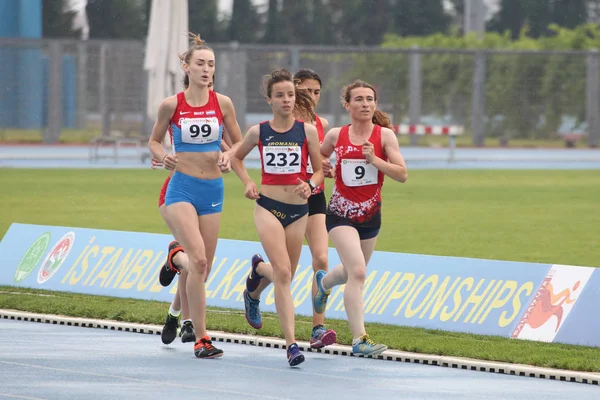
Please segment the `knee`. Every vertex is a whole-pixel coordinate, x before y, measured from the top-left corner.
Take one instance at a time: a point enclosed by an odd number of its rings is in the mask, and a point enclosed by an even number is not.
[[[328,263],[328,256],[326,252],[322,253],[313,254],[312,265],[314,272],[316,272],[320,270],[324,270],[327,271]]]
[[[360,265],[362,266],[356,266],[355,268],[346,271],[349,279],[363,283],[365,282],[367,273],[367,270],[365,265]]]
[[[205,255],[200,253],[195,253],[193,254],[189,254],[189,268],[190,272],[197,273],[204,275],[207,273],[208,268],[208,264],[207,259]]]
[[[273,269],[274,277],[276,283],[281,284],[290,285],[292,280],[291,266],[288,262],[287,264],[277,265],[273,265]]]

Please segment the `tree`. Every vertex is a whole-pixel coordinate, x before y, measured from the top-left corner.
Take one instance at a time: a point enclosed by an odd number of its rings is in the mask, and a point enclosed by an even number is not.
[[[489,30],[502,33],[508,30],[513,38],[517,38],[526,19],[523,2],[529,1],[527,0],[501,0],[499,10],[492,18],[488,25]]]
[[[289,1],[284,1],[280,14],[281,23],[279,27],[285,29],[279,29],[280,35],[277,36],[278,43],[301,44],[310,43],[312,34],[314,34],[312,16],[312,0],[299,0]]]
[[[463,32],[464,22],[465,0],[449,0],[450,4],[451,4],[453,9],[452,13],[452,23],[457,31]]]
[[[209,42],[219,41],[224,39],[224,29],[221,28],[222,24],[218,17],[218,4],[217,0],[206,0],[202,1],[188,1],[189,13],[189,30],[195,33],[199,33],[201,37]]]
[[[332,15],[330,1],[324,0],[301,0],[297,1],[283,0],[269,0],[269,5],[267,13],[266,28],[263,40],[265,43],[292,44],[335,44],[334,27],[332,23]]]
[[[259,17],[255,7],[250,0],[233,0],[232,14],[229,25],[227,39],[231,41],[236,41],[244,43],[253,43],[260,37],[259,34],[261,26]]]
[[[268,5],[265,32],[262,42],[272,44],[278,43],[278,35],[280,23],[279,18],[279,13],[280,13],[278,0],[269,0]]]
[[[328,44],[334,44],[334,29],[332,21],[332,12],[328,2],[321,0],[312,0],[312,30],[313,32],[310,38],[310,43],[323,45]]]
[[[65,11],[66,0],[43,0],[42,5],[42,37],[78,37],[78,31],[72,29],[72,24],[75,13],[71,11]]]
[[[443,0],[421,0],[417,1],[409,0],[390,0],[390,14],[392,21],[392,32],[404,36],[422,36],[440,32],[446,32],[450,24],[451,18],[445,11],[443,4]]]
[[[528,35],[532,37],[547,36],[555,34],[548,28],[552,24],[556,24],[562,27],[573,28],[586,22],[588,18],[588,4],[587,0],[502,0],[500,4],[500,9],[492,19],[489,25],[489,30],[500,32],[510,31],[513,38],[517,38],[523,28],[526,28]]]
[[[552,21],[562,27],[572,29],[588,21],[588,0],[555,0],[552,12]]]
[[[135,0],[88,0],[86,10],[90,27],[90,38],[133,39],[141,39],[145,37],[147,33],[148,21],[145,4]]]

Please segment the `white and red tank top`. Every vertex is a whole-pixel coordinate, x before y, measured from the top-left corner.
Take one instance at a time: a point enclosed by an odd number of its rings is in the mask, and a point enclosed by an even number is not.
[[[366,160],[362,153],[362,146],[351,143],[349,136],[349,124],[341,128],[335,148],[336,157],[335,170],[335,182],[332,195],[328,207],[329,212],[358,224],[368,222],[381,211],[381,190],[384,179],[384,174]],[[381,126],[375,125],[368,141],[374,144],[374,155],[387,161],[382,145],[381,134]]]

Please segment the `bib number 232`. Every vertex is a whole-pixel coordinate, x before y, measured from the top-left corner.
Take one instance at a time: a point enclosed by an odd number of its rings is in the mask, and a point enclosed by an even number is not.
[[[220,128],[217,117],[212,118],[190,118],[181,120],[182,140],[184,143],[197,144],[201,144],[210,143],[219,140]]]
[[[345,185],[349,187],[353,187],[377,184],[378,180],[378,170],[371,164],[367,163],[367,161],[363,159],[346,159],[342,161],[342,179]]]
[[[301,169],[301,150],[300,146],[265,146],[263,149],[263,168],[266,173],[275,174],[289,174],[300,173]]]

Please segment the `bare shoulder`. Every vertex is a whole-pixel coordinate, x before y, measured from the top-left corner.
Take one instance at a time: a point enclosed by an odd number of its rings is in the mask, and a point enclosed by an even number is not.
[[[260,133],[260,127],[258,124],[256,125],[251,126],[246,135],[249,136],[253,136],[258,137]]]
[[[337,143],[341,129],[340,127],[334,127],[327,131],[326,132],[324,138],[323,143],[327,143],[333,146]]]
[[[383,127],[381,131],[381,137],[384,142],[394,143],[398,143],[397,139],[396,134],[393,130],[389,128]]]
[[[304,124],[305,132],[308,133],[316,135],[318,134],[317,129],[314,125],[305,122]]]
[[[177,97],[176,95],[165,98],[162,102],[159,107],[159,116],[162,117],[168,117],[170,118],[174,113],[177,107],[178,102]]]
[[[225,108],[230,109],[228,108],[233,108],[233,104],[231,99],[227,96],[220,93],[216,93],[217,95],[217,99],[221,108]]]
[[[340,132],[342,128],[340,127],[333,127],[328,131],[326,132],[326,136],[332,135],[339,135]]]

